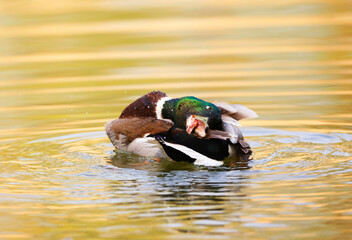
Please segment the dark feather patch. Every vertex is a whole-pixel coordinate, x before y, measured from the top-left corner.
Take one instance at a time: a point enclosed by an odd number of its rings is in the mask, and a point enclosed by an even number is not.
[[[154,136],[154,137],[160,142],[157,138],[161,137],[165,141],[171,143],[182,145],[191,149],[209,158],[216,160],[223,160],[229,156],[228,141],[223,139],[215,138],[209,139],[205,139],[199,138],[193,134],[189,134],[185,131],[177,128],[174,128],[169,131],[160,133]],[[177,161],[179,160],[172,158],[174,157],[168,156]]]
[[[153,91],[139,98],[124,109],[120,116],[120,119],[125,118],[131,118],[135,117],[144,118],[149,117],[156,118],[156,113],[155,113],[157,102],[162,98],[168,96],[164,93],[159,91]]]

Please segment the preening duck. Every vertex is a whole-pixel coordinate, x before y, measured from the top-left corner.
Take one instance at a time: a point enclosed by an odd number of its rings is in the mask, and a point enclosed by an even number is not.
[[[170,98],[165,93],[158,91],[153,91],[141,97],[126,107],[123,111],[118,119],[108,122],[105,126],[107,135],[114,146],[118,149],[129,152],[135,153],[142,156],[156,158],[168,158],[177,161],[186,161],[197,165],[216,166],[222,165],[224,160],[236,156],[240,155],[242,160],[247,161],[252,153],[251,149],[248,143],[244,141],[243,135],[238,127],[238,120],[249,118],[258,117],[255,112],[239,104],[215,103],[210,103],[192,96],[188,96],[179,98]]]

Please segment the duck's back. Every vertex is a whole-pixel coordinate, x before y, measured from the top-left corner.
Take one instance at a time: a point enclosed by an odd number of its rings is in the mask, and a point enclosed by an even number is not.
[[[135,118],[133,117],[144,118],[149,117],[156,118],[156,108],[158,101],[162,98],[167,96],[166,94],[160,91],[153,91],[139,98],[124,109],[119,118],[121,119],[124,118]]]

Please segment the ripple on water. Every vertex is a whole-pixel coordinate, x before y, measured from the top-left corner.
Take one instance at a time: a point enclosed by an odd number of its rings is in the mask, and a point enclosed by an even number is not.
[[[235,234],[238,228],[253,229],[285,229],[292,225],[291,220],[298,211],[302,218],[306,213],[315,216],[314,211],[324,211],[326,204],[324,200],[333,192],[324,190],[335,186],[335,194],[347,194],[341,186],[350,182],[350,168],[352,164],[350,152],[346,148],[346,139],[351,138],[349,134],[328,134],[288,131],[264,128],[244,128],[244,133],[252,145],[255,154],[249,170],[235,170],[227,167],[213,168],[200,167],[189,164],[166,161],[156,162],[152,160],[144,164],[147,159],[132,154],[114,151],[103,131],[71,134],[56,137],[44,138],[28,142],[23,151],[35,151],[40,157],[51,159],[46,166],[60,174],[55,180],[57,188],[50,186],[50,177],[39,170],[30,173],[40,176],[37,180],[28,181],[28,185],[34,185],[39,181],[48,185],[46,191],[54,202],[62,206],[97,206],[113,209],[110,214],[136,220],[149,219],[168,219],[169,223],[162,225],[171,231],[195,231],[201,233],[208,227],[211,234]],[[27,200],[22,202],[37,202],[48,196],[35,194],[36,188],[22,192]],[[41,150],[43,146],[51,148],[51,156],[47,155]],[[9,201],[12,193],[8,191],[2,201]],[[344,208],[338,206],[334,206],[337,211]],[[14,197],[10,201],[20,201]],[[289,192],[295,188],[295,193]]]
[[[345,148],[341,148],[340,144],[348,139],[352,138],[352,134],[342,134],[334,133],[328,134],[279,130],[275,129],[261,128],[243,128],[244,134],[248,139],[254,150],[254,161],[251,162],[251,166],[261,165],[266,164],[266,168],[270,168],[274,171],[281,168],[288,170],[296,167],[299,171],[309,170],[313,167],[326,166],[325,157],[348,157],[352,155]],[[161,164],[132,154],[119,152],[115,155],[110,151],[112,144],[106,144],[107,137],[103,131],[71,134],[50,138],[36,139],[27,144],[52,143],[61,145],[65,148],[70,149],[70,153],[65,153],[78,158],[87,159],[92,156],[92,153],[97,156],[101,155],[99,148],[104,149],[103,154],[109,158],[115,166],[139,170],[154,170],[161,171],[164,169],[157,167],[163,165],[165,170],[199,170],[203,168],[180,163],[168,162]],[[94,151],[92,151],[90,140],[97,143],[94,147]],[[145,161],[149,162],[144,168],[143,164]],[[89,148],[81,147],[88,144]],[[182,178],[178,181],[182,183]],[[217,169],[226,170],[222,168]]]

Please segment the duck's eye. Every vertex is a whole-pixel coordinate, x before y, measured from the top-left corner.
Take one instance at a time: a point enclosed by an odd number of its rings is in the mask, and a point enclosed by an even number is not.
[[[207,111],[208,110],[212,108],[210,106],[206,106]]]

